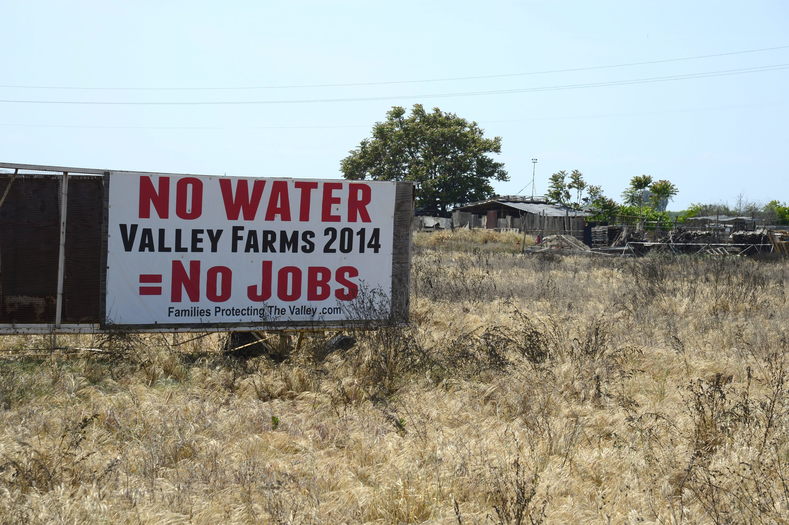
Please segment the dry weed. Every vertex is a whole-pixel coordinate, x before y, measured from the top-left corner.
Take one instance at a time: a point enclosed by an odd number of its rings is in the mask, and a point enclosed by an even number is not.
[[[789,263],[730,258],[656,258],[521,257],[517,236],[480,232],[441,232],[419,236],[412,277],[412,325],[351,333],[357,344],[349,349],[326,349],[331,334],[306,334],[294,340],[294,351],[283,363],[263,356],[234,359],[223,355],[220,336],[156,335],[99,337],[4,337],[0,365],[0,523],[445,523],[786,523],[789,512],[789,310],[785,293]]]

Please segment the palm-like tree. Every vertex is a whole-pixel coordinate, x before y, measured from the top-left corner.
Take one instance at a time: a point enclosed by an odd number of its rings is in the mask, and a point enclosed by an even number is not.
[[[570,197],[570,194],[565,183],[565,179],[567,175],[566,171],[562,170],[551,175],[549,179],[550,184],[546,195],[550,201],[562,205],[566,204]]]
[[[653,181],[652,177],[648,175],[640,175],[631,178],[630,185],[623,194],[624,199],[626,204],[633,206],[644,207],[645,190],[650,187]]]
[[[674,184],[667,180],[659,180],[652,183],[649,187],[650,195],[650,199],[652,202],[654,208],[660,211],[664,210],[667,204],[674,196],[678,194],[678,189]]]
[[[570,177],[570,181],[567,185],[567,189],[575,189],[577,193],[576,204],[575,208],[580,208],[581,202],[581,196],[584,190],[587,186],[582,174],[578,169],[571,171]]]

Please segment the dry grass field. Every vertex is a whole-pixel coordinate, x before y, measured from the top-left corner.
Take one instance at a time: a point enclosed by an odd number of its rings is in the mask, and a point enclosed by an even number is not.
[[[0,523],[283,523],[326,524],[349,523],[639,523],[690,524],[789,523],[789,261],[759,261],[735,258],[645,258],[521,256],[518,235],[479,239],[443,233],[417,236],[412,274],[412,324],[406,327],[356,333],[357,346],[325,355],[326,333],[299,338],[289,360],[278,364],[263,356],[241,361],[221,356],[221,335],[193,339],[194,335],[20,337],[0,337]]]

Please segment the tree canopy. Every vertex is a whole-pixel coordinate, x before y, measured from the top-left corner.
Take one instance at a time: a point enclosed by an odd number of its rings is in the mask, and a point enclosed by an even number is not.
[[[667,180],[662,179],[654,182],[649,187],[650,197],[653,208],[659,211],[665,211],[668,201],[678,194],[678,189],[674,184]]]
[[[640,175],[631,178],[629,187],[623,193],[624,203],[629,206],[639,208],[647,207],[659,211],[664,211],[669,201],[678,194],[678,190],[676,186],[668,180],[663,179],[654,181],[652,177],[648,175]]]
[[[566,171],[562,170],[550,175],[549,186],[546,195],[549,201],[576,209],[584,209],[592,213],[589,220],[601,222],[610,222],[638,220],[660,225],[663,228],[670,227],[670,216],[664,211],[668,201],[678,193],[677,187],[668,180],[655,180],[649,175],[632,176],[629,186],[623,194],[625,202],[621,204],[604,195],[601,185],[588,184],[580,170]]]
[[[566,205],[569,201],[570,197],[570,193],[567,187],[566,179],[567,173],[564,169],[551,175],[549,179],[549,186],[545,196],[551,201],[556,204]]]
[[[580,210],[584,205],[588,205],[593,198],[592,191],[601,192],[600,186],[589,186],[585,180],[582,173],[579,170],[575,169],[568,175],[564,169],[551,175],[549,179],[549,186],[545,196],[552,202]],[[575,202],[571,202],[571,190],[575,190]],[[587,192],[587,196],[583,196],[585,189]],[[565,181],[569,176],[569,182]]]
[[[772,200],[763,207],[763,211],[765,216],[765,219],[775,224],[785,225],[789,225],[789,204],[780,202],[777,200]]]
[[[571,171],[570,177],[570,181],[567,186],[568,190],[576,190],[576,207],[580,208],[582,200],[581,201],[583,192],[587,187],[587,184],[583,177],[582,173],[578,169]]]
[[[642,175],[638,176],[634,176],[631,178],[629,187],[623,192],[622,196],[625,204],[629,206],[639,207],[643,207],[649,199],[649,191],[648,189],[653,180],[651,176],[647,175]]]
[[[678,219],[681,223],[689,218],[699,216],[746,216],[761,220],[768,224],[783,225],[789,225],[789,204],[781,202],[777,200],[773,200],[763,205],[747,201],[741,195],[733,208],[724,203],[712,204],[694,203],[680,214]]]
[[[444,113],[438,107],[428,112],[419,104],[415,104],[408,116],[404,108],[396,106],[387,112],[386,120],[373,125],[371,137],[364,139],[341,163],[341,170],[345,179],[360,180],[410,181],[416,185],[417,208],[444,216],[453,206],[491,197],[494,193],[491,180],[507,181],[508,177],[503,164],[492,159],[488,154],[501,152],[501,137],[486,138],[476,122],[470,122],[452,113]]]

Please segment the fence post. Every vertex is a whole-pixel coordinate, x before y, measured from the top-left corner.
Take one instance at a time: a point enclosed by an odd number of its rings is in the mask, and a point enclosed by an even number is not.
[[[521,218],[522,238],[522,253],[525,253],[526,231],[526,221],[527,215],[526,215],[521,212],[520,218]]]
[[[64,171],[61,181],[60,223],[58,261],[57,286],[55,321],[55,328],[59,328],[62,320],[62,311],[64,278],[65,256],[66,228],[67,213],[68,193],[68,173]]]

